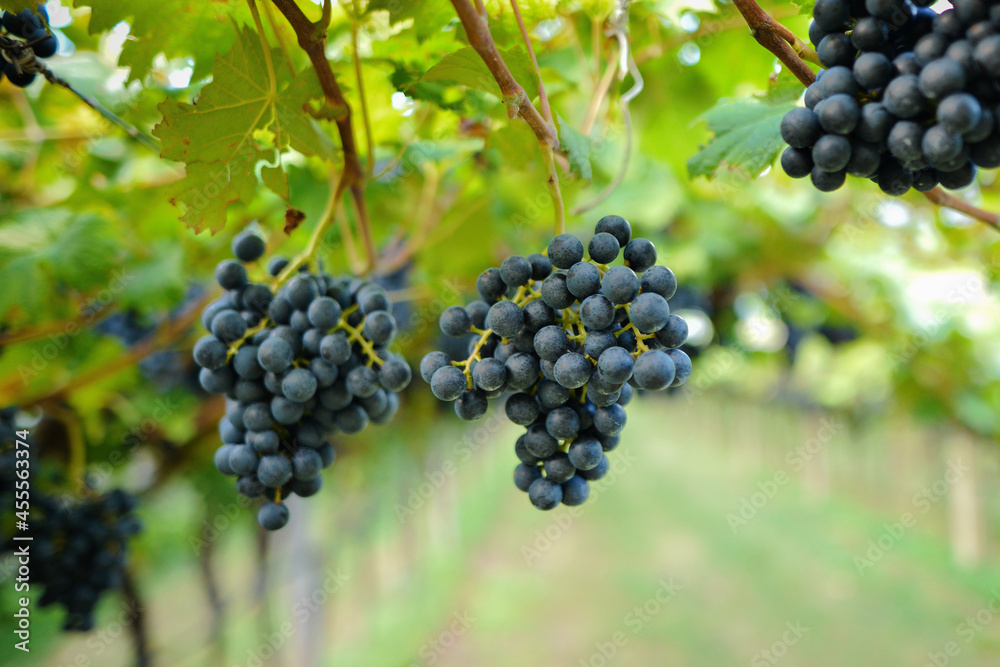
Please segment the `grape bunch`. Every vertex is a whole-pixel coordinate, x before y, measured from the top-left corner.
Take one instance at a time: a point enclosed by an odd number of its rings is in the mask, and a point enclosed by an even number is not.
[[[37,72],[37,65],[35,58],[49,58],[57,52],[58,40],[47,27],[49,18],[43,5],[38,5],[36,13],[27,8],[18,13],[4,12],[0,21],[7,34],[0,34],[0,79],[4,74],[14,86],[25,87],[34,82]]]
[[[515,453],[521,462],[514,471],[514,483],[539,510],[584,503],[590,494],[589,482],[601,479],[610,469],[606,453],[616,448],[626,421],[625,405],[632,399],[633,389],[660,390],[685,383],[692,370],[690,358],[679,348],[689,333],[684,319],[670,312],[668,301],[678,286],[672,270],[656,265],[657,251],[650,240],[632,237],[630,224],[619,216],[602,217],[588,245],[589,259],[584,259],[584,244],[574,236],[561,233],[550,242],[546,254],[507,257],[500,266],[487,269],[476,279],[480,300],[446,309],[439,319],[442,333],[457,338],[471,335],[467,359],[454,361],[443,351],[431,351],[421,361],[420,373],[438,399],[453,402],[456,414],[467,421],[484,417],[489,400],[510,392],[505,404],[506,417],[527,430],[515,443]],[[625,265],[608,266],[621,255]]]
[[[115,489],[94,499],[74,502],[32,492],[32,509],[29,533],[32,537],[29,581],[43,586],[44,590],[37,603],[43,607],[58,603],[66,609],[64,630],[89,631],[94,627],[94,609],[104,591],[122,586],[127,560],[127,544],[129,539],[140,531],[140,523],[133,513],[137,503],[134,497],[121,489]],[[13,549],[14,542],[6,546]]]
[[[1000,5],[984,0],[954,0],[953,7],[939,14],[927,7],[931,0],[817,0],[809,35],[825,68],[805,92],[805,107],[790,110],[781,121],[781,136],[790,145],[781,156],[782,168],[793,178],[809,177],[816,188],[827,193],[841,187],[847,175],[872,179],[886,193],[898,197],[913,188],[925,192],[939,185],[952,190],[972,184],[978,168],[1000,167],[1000,134],[997,105],[1000,100]]]
[[[215,452],[215,465],[222,474],[237,476],[236,489],[247,498],[267,497],[257,516],[263,528],[276,531],[287,523],[289,512],[280,499],[294,493],[302,497],[312,496],[322,488],[321,471],[333,463],[336,454],[328,439],[333,433],[357,434],[371,423],[382,424],[391,420],[399,408],[399,393],[410,383],[411,371],[405,360],[387,350],[397,331],[386,291],[376,284],[352,277],[337,278],[302,267],[276,292],[267,284],[250,282],[244,264],[256,261],[264,254],[264,241],[254,234],[242,233],[233,240],[235,259],[220,262],[214,275],[226,293],[205,308],[201,321],[210,334],[198,340],[193,357],[201,369],[198,381],[207,392],[227,395],[227,409],[219,427],[223,445]],[[289,262],[273,257],[267,271],[276,281]]]

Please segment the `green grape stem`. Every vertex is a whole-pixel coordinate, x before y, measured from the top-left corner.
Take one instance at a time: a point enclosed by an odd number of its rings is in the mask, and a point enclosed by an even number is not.
[[[375,352],[374,344],[363,336],[364,321],[357,327],[350,325],[347,318],[359,308],[358,304],[354,304],[342,312],[339,322],[331,329],[327,333],[332,333],[338,331],[343,331],[347,332],[347,340],[353,343],[357,343],[360,346],[366,357],[366,364],[369,368],[376,364],[380,367],[386,362]]]

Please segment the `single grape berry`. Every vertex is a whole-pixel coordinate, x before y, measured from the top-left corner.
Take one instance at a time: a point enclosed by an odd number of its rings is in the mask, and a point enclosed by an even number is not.
[[[601,291],[615,305],[630,303],[639,292],[639,279],[631,268],[623,266],[616,266],[611,268],[604,274]]]
[[[325,331],[334,328],[338,323],[342,315],[342,308],[337,301],[328,296],[322,296],[312,301],[307,310],[307,316],[311,324],[318,329]]]
[[[953,93],[961,91],[965,86],[966,80],[965,69],[957,62],[944,56],[929,63],[921,71],[918,81],[920,89],[924,96],[930,99],[941,99]]]
[[[562,500],[562,485],[544,478],[538,478],[530,486],[528,491],[530,502],[537,508],[543,510],[550,510],[559,505]]]
[[[547,255],[553,266],[562,269],[568,269],[576,263],[583,259],[584,249],[581,241],[574,236],[567,234],[560,234],[553,239],[548,246]]]
[[[580,354],[571,352],[563,355],[555,362],[554,373],[556,381],[563,386],[569,389],[575,389],[583,386],[588,382],[593,371],[593,365],[587,358]]]
[[[937,120],[944,129],[953,134],[961,135],[974,129],[979,122],[982,115],[982,108],[976,98],[966,93],[955,93],[943,99],[937,109]]]
[[[788,112],[782,119],[780,126],[781,138],[792,147],[802,148],[811,147],[822,134],[819,118],[813,110],[805,108],[796,108]]]
[[[514,473],[514,482],[516,487],[522,491],[527,492],[533,482],[542,476],[537,466],[521,463],[516,466]]]
[[[601,218],[595,226],[595,235],[604,232],[609,233],[616,238],[620,247],[624,247],[631,239],[631,226],[624,218],[614,215],[609,215]]]
[[[445,401],[453,401],[459,397],[466,389],[467,383],[465,376],[460,369],[454,366],[448,365],[440,368],[433,373],[430,382],[431,392],[439,399]]]
[[[486,414],[488,407],[488,400],[483,392],[474,390],[466,390],[455,400],[454,407],[457,416],[466,421],[474,421],[480,419]]]
[[[510,338],[516,335],[521,329],[524,323],[524,316],[520,307],[512,301],[500,301],[492,305],[487,316],[487,327],[501,337]]]
[[[264,241],[261,237],[251,232],[242,232],[234,237],[232,244],[232,251],[239,261],[246,263],[255,261],[263,255],[266,249]]]
[[[227,360],[227,354],[228,348],[224,343],[214,336],[206,336],[198,340],[193,351],[194,358],[200,367],[212,370],[217,369],[225,364]]]
[[[595,294],[583,300],[579,309],[581,320],[590,331],[609,329],[614,323],[616,315],[615,305],[603,294]],[[549,359],[554,361],[557,359]]]
[[[217,266],[215,273],[216,280],[222,288],[234,290],[243,287],[247,282],[247,274],[246,270],[240,262],[232,260],[225,260]]]
[[[579,470],[588,470],[596,467],[604,456],[603,449],[598,439],[592,436],[584,436],[575,440],[570,446],[568,452],[568,458],[575,468]]]
[[[816,106],[815,112],[824,131],[839,134],[847,134],[854,130],[860,118],[860,109],[856,99],[846,94],[836,94],[825,99]]]
[[[653,243],[647,239],[641,238],[636,238],[629,242],[623,250],[623,255],[626,265],[636,273],[641,273],[655,264],[657,259],[657,255],[655,247]]]
[[[837,172],[845,168],[851,158],[851,143],[846,137],[834,134],[827,134],[820,138],[813,147],[812,158],[817,169],[831,173]]]
[[[528,259],[515,255],[504,260],[500,267],[501,278],[505,284],[511,287],[519,287],[527,283],[532,278],[532,266]]]
[[[897,77],[890,82],[885,90],[883,103],[889,112],[900,118],[912,118],[924,111],[927,107],[927,99],[920,90],[918,76],[908,74]]]
[[[561,485],[562,491],[562,504],[569,506],[575,506],[582,505],[589,497],[590,491],[588,482],[582,477],[578,475],[575,475]]]
[[[258,514],[258,522],[264,529],[270,531],[277,530],[285,526],[289,519],[289,512],[286,505],[273,502],[268,502],[259,509]]]
[[[607,232],[598,232],[590,241],[588,247],[588,252],[592,260],[601,264],[608,264],[614,261],[617,257],[620,251],[620,245],[617,238],[613,235]]]
[[[788,176],[796,179],[805,177],[809,175],[814,167],[811,151],[797,148],[789,146],[782,152],[780,160],[782,168]]]
[[[654,293],[644,293],[636,296],[630,305],[629,316],[632,323],[640,333],[647,334],[654,333],[666,326],[670,315],[670,309],[666,299],[658,294]]]

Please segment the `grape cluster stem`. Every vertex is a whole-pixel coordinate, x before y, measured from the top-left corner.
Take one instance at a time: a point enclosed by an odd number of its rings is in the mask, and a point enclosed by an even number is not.
[[[468,389],[473,389],[474,385],[471,374],[472,361],[482,361],[481,350],[494,332],[489,328],[481,329],[473,326],[469,331],[481,335],[475,343],[469,356],[465,360],[451,361],[452,365],[460,368],[465,376]],[[586,339],[583,323],[578,312],[571,308],[563,308],[555,321],[566,331],[569,339],[580,342]],[[518,288],[513,297],[499,299],[511,301],[523,309],[528,304],[541,298],[540,288],[534,289],[541,281],[530,279],[528,283]],[[642,334],[630,323],[613,334],[617,337],[629,330],[635,332],[637,343],[637,351],[630,353],[634,359],[650,349],[643,341],[652,337],[656,334]],[[602,277],[609,267],[605,264],[601,264],[585,258],[584,261],[594,265],[600,272]],[[585,386],[579,399],[582,404],[586,399],[586,388]],[[629,304],[615,306],[629,312]],[[504,344],[510,341],[506,338],[500,338]],[[596,363],[597,359],[586,357]]]

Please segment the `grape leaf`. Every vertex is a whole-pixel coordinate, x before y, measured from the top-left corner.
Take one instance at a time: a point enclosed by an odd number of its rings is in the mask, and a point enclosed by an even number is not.
[[[154,3],[143,0],[74,0],[74,7],[90,6],[91,12],[88,29],[91,34],[101,33],[124,21],[128,22],[131,39],[125,41],[118,61],[121,66],[130,68],[129,81],[142,79],[149,73],[154,57],[162,52],[168,58],[190,57],[194,60],[192,80],[199,80],[208,74],[214,55],[231,47],[234,35],[229,28],[230,17],[246,15],[245,3],[234,0],[215,0],[211,2],[191,2],[187,0],[160,0]],[[164,29],[164,17],[173,17],[185,25],[198,26],[196,30]]]
[[[21,12],[22,10],[27,9],[35,10],[39,3],[38,0],[5,0],[3,3],[3,8],[7,11],[16,14]]]
[[[388,11],[390,24],[396,24],[410,19],[414,21],[413,26],[418,40],[422,41],[442,28],[455,18],[454,11],[450,4],[445,0],[370,0],[367,6],[366,13],[377,11]]]
[[[40,209],[22,213],[18,219],[0,229],[0,283],[5,287],[0,292],[0,320],[10,322],[16,318],[7,316],[12,309],[33,319],[54,309],[53,303],[66,304],[66,289],[85,292],[107,284],[110,274],[119,264],[119,249],[105,221],[93,215],[75,215],[64,209]]]
[[[500,97],[499,87],[489,70],[473,47],[466,47],[446,56],[422,76],[421,82],[434,82],[458,84],[491,93]],[[500,54],[514,77],[524,89],[530,100],[538,96],[538,82],[529,56],[522,47],[517,46],[507,50],[500,49]]]
[[[705,176],[711,180],[723,164],[755,178],[764,168],[771,164],[784,144],[780,134],[780,122],[784,114],[795,106],[794,100],[801,92],[801,87],[793,87],[787,84],[782,84],[766,96],[734,99],[723,98],[711,109],[698,119],[706,121],[710,132],[716,136],[687,162],[690,177]]]
[[[168,99],[158,106],[164,118],[152,131],[162,142],[162,156],[185,163],[187,176],[170,189],[171,200],[187,208],[181,219],[198,232],[206,225],[214,232],[224,228],[227,206],[240,201],[250,201],[258,185],[256,167],[261,161],[279,169],[277,149],[291,147],[305,154],[331,158],[334,153],[332,142],[302,110],[303,105],[321,95],[315,72],[308,68],[290,82],[280,50],[272,50],[270,70],[259,36],[249,28],[237,28],[238,38],[231,51],[217,58],[213,68],[213,80],[202,89],[201,94],[192,105]],[[272,171],[265,172],[264,184],[285,198],[289,194],[283,169],[279,175]],[[273,134],[273,146],[262,144],[254,134],[267,129]],[[276,84],[273,91],[268,80],[273,73]]]
[[[807,15],[811,16],[812,14],[815,3],[815,0],[792,0],[792,4],[799,8],[799,15]]]
[[[560,146],[567,152],[571,170],[582,178],[588,180],[592,179],[592,169],[590,161],[591,148],[589,138],[578,131],[569,123],[564,121],[561,116],[557,116],[559,131]]]

